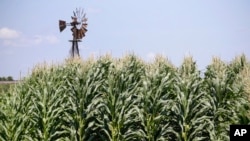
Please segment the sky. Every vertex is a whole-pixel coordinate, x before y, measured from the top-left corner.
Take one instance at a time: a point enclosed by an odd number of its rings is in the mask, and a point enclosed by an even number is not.
[[[75,8],[83,8],[87,15],[88,21],[88,31],[83,39],[79,44],[80,54],[83,59],[92,56],[100,56],[108,53],[115,57],[122,57],[130,52],[147,61],[153,60],[154,56],[158,54],[167,57],[172,63],[178,67],[182,62],[184,57],[191,55],[196,62],[200,70],[205,69],[207,65],[211,63],[212,57],[216,56],[227,62],[233,60],[235,56],[240,55],[244,53],[249,60],[250,56],[250,0],[142,0],[52,0],[0,0],[0,76],[11,76],[15,79],[22,77],[27,76],[34,66],[43,62],[52,63],[50,62],[58,63],[63,62],[69,55],[71,44],[68,40],[72,39],[72,34],[69,26],[60,34],[58,23],[59,19],[71,22],[71,17]]]

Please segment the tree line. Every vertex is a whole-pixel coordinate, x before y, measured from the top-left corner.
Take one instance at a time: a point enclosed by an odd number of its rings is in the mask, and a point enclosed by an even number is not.
[[[0,77],[0,81],[14,81],[14,80],[12,76],[7,76],[9,77]]]

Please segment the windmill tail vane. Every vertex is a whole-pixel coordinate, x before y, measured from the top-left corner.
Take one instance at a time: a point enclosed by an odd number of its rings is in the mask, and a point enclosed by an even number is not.
[[[70,53],[72,57],[79,56],[81,55],[79,53],[78,42],[81,42],[81,40],[84,36],[85,38],[85,34],[88,30],[87,29],[87,21],[86,14],[83,9],[80,8],[73,11],[73,16],[71,16],[72,22],[68,23],[67,22],[63,20],[59,20],[59,29],[61,33],[67,26],[71,26],[73,28],[71,28],[73,39],[68,41],[72,42],[72,44],[71,53]]]
[[[61,33],[66,27],[66,21],[60,20],[59,21],[59,29]]]

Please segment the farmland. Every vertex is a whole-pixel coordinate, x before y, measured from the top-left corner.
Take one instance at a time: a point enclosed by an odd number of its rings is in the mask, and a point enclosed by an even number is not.
[[[10,88],[12,86],[14,86],[12,85],[18,82],[16,81],[0,81],[0,94],[2,92],[3,93],[7,92]]]
[[[199,71],[194,60],[190,57],[184,58],[182,65],[177,67],[172,64],[165,58],[158,55],[152,63],[144,61],[134,55],[128,55],[122,58],[113,58],[107,55],[96,59],[91,58],[86,60],[76,59],[67,59],[64,63],[57,65],[39,65],[34,68],[29,76],[25,78],[22,82],[16,84],[10,90],[6,91],[0,95],[0,140],[5,141],[35,140],[36,141],[72,140],[81,141],[155,141],[210,141],[229,141],[229,125],[234,124],[249,124],[250,68],[250,64],[244,55],[236,57],[230,62],[225,62],[217,58],[213,58],[211,64],[208,65],[204,73]]]

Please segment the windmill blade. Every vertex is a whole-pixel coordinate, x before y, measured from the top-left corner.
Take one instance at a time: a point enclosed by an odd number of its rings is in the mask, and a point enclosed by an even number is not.
[[[88,23],[87,25],[87,23],[83,23],[82,26],[82,28],[87,28]]]
[[[81,18],[82,20],[83,22],[83,20],[86,16],[86,14],[85,12]]]
[[[75,11],[73,11],[74,17],[76,17],[76,15]]]
[[[76,14],[76,18],[79,19],[79,11],[76,7],[76,12],[75,10]]]
[[[85,35],[83,31],[84,30],[79,29],[81,30],[78,30],[78,34],[77,37],[78,39],[82,39]]]
[[[79,9],[76,8],[76,13],[79,18]]]
[[[88,30],[85,28],[83,27],[81,28],[82,32],[86,33]]]
[[[85,17],[84,10],[82,10],[81,13],[82,16],[83,14],[82,18]]]
[[[82,19],[82,22],[87,22],[87,20],[89,19],[86,18]]]

